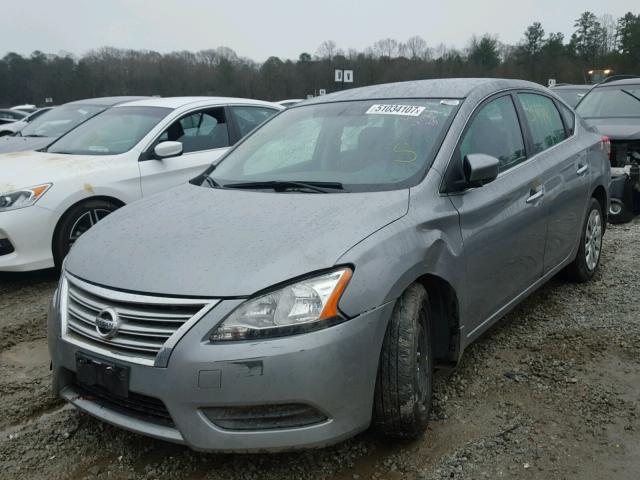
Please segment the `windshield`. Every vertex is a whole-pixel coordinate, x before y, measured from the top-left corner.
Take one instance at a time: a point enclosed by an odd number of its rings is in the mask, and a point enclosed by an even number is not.
[[[252,134],[223,160],[209,175],[215,183],[222,186],[247,182],[318,182],[343,184],[345,191],[369,191],[402,188],[417,183],[430,164],[439,146],[448,124],[461,101],[453,99],[404,99],[400,100],[375,100],[342,102],[295,107],[282,112]]]
[[[582,89],[553,89],[552,91],[561,98],[573,108],[575,108],[579,101],[587,94],[588,90]]]
[[[104,106],[86,105],[64,105],[52,109],[43,113],[29,123],[21,132],[21,136],[32,137],[58,137],[95,115],[104,109]]]
[[[591,90],[589,94],[585,96],[576,109],[581,116],[587,118],[640,116],[640,85],[627,85],[623,86],[600,87]]]
[[[173,110],[159,107],[146,107],[124,106],[111,108],[92,118],[67,134],[51,145],[47,150],[47,152],[83,155],[114,155],[123,153],[128,151],[136,145],[158,122]]]

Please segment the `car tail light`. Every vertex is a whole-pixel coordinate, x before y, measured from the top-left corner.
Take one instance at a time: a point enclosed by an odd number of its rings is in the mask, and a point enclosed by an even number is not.
[[[612,160],[611,155],[611,145],[609,137],[605,135],[606,136],[602,136],[602,146],[603,150],[605,150],[610,161]]]

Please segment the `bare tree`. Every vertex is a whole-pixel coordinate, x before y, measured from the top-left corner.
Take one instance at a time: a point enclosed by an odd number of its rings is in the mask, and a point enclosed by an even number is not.
[[[321,59],[327,60],[331,60],[338,52],[337,46],[335,42],[331,40],[327,40],[320,45],[317,50],[317,56]]]
[[[428,51],[427,42],[421,37],[416,35],[409,38],[405,43],[407,51],[407,55],[413,60],[420,59],[424,59]]]

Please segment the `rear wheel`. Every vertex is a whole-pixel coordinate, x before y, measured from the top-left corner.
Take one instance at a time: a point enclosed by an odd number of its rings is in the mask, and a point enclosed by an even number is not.
[[[599,265],[602,247],[602,242],[604,230],[602,210],[599,202],[593,197],[590,203],[588,212],[584,224],[577,255],[575,259],[567,268],[567,273],[570,279],[577,282],[584,282],[590,280],[595,273]]]
[[[609,222],[613,224],[621,224],[630,222],[633,218],[633,212],[626,206],[624,202],[618,199],[611,199],[608,218]]]
[[[108,200],[97,199],[95,200],[89,200],[72,207],[61,219],[55,231],[52,246],[54,260],[56,268],[60,268],[65,257],[76,240],[99,221],[120,207],[120,205]]]
[[[432,404],[433,376],[433,348],[430,327],[428,294],[421,284],[413,284],[404,292],[395,305],[384,339],[377,376],[374,403],[374,423],[379,431],[389,436],[401,438],[415,438],[426,430]]]

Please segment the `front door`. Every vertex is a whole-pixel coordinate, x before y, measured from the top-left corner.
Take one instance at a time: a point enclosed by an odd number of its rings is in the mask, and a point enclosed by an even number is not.
[[[466,285],[468,329],[466,335],[471,336],[499,313],[501,309],[538,280],[542,276],[546,229],[546,207],[540,167],[533,159],[528,159],[521,127],[512,96],[507,94],[489,101],[481,106],[465,131],[454,160],[461,163],[465,155],[472,153],[484,153],[498,158],[500,162],[500,174],[496,180],[481,187],[471,189],[450,197],[459,213],[466,260]]]
[[[202,173],[211,164],[217,162],[224,153],[228,150],[230,143],[228,123],[225,114],[224,107],[216,107],[190,113],[173,122],[156,140],[150,147],[145,159],[139,162],[142,192],[146,196],[182,184]],[[177,141],[183,143],[183,153],[175,157],[160,159],[156,159],[153,154],[153,148],[159,143],[164,141]]]

